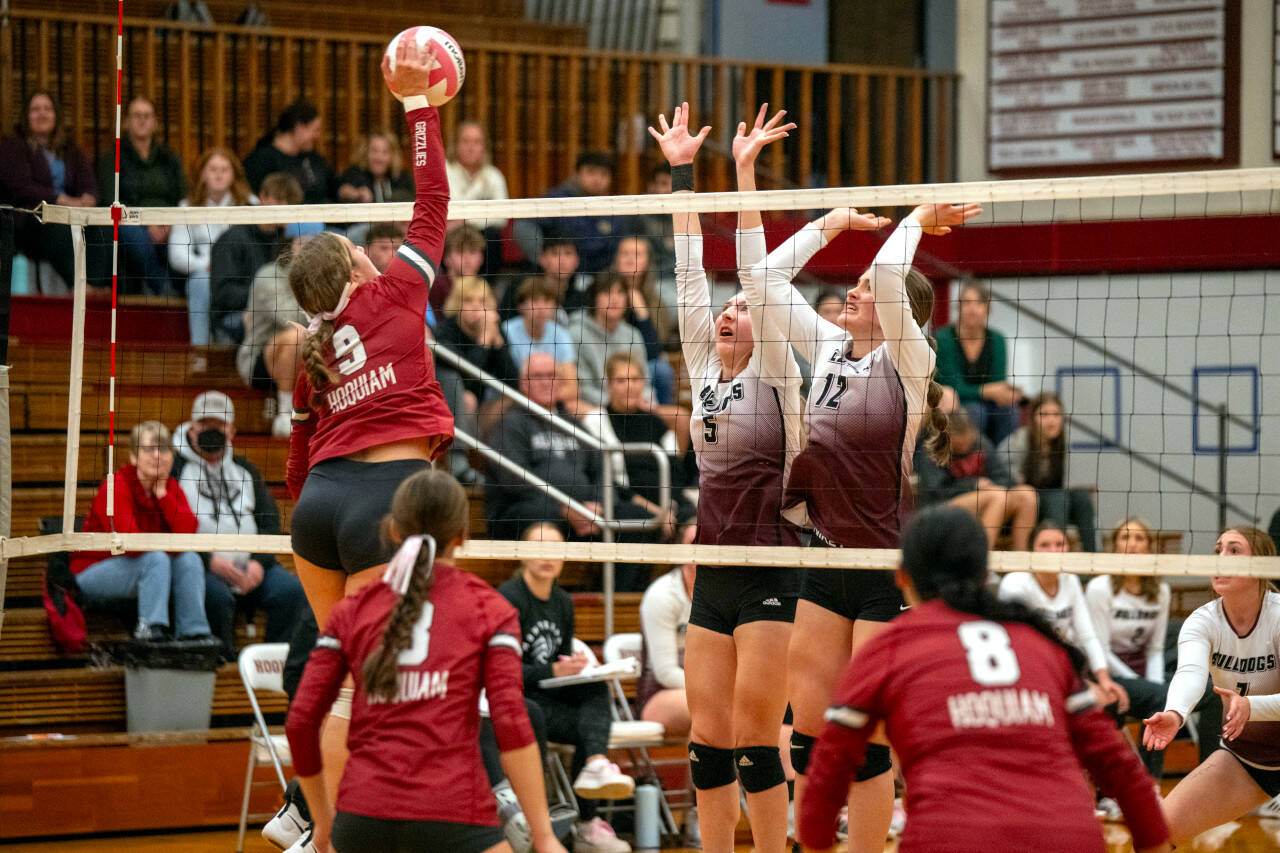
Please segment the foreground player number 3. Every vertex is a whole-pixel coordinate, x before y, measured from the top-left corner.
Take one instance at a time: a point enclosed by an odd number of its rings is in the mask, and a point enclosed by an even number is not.
[[[434,606],[429,600],[423,603],[423,609],[421,615],[412,628],[410,645],[401,652],[397,659],[397,665],[411,667],[420,665],[427,659],[430,637],[430,630],[433,620]]]
[[[1015,683],[1020,678],[1020,668],[1006,631],[1000,624],[986,621],[976,621],[963,623],[958,628],[959,639],[965,649],[972,677],[976,683],[985,686],[1003,686]]]
[[[345,325],[335,330],[333,337],[333,343],[336,357],[339,361],[337,367],[343,375],[351,375],[359,371],[364,365],[367,359],[366,352],[357,330],[352,325]]]

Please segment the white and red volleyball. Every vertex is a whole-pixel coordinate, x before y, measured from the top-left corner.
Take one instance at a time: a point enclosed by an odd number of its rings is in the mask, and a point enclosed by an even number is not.
[[[427,51],[437,60],[436,67],[430,72],[430,87],[427,93],[428,103],[434,106],[443,105],[456,96],[465,79],[465,62],[462,50],[455,39],[442,29],[429,26],[415,26],[402,31],[391,40],[385,52],[390,62],[390,68],[394,75],[397,49],[401,39],[415,39],[420,51]],[[389,87],[392,94],[400,101],[404,98],[391,83]]]

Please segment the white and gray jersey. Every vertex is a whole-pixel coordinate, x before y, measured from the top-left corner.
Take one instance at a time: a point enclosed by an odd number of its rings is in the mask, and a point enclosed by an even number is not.
[[[703,264],[701,235],[676,235],[680,335],[695,400],[691,423],[691,440],[699,465],[698,544],[798,545],[798,530],[779,515],[787,473],[803,441],[800,396],[800,374],[789,344],[777,334],[764,333],[759,312],[749,308],[755,342],[749,364],[739,375],[726,379],[716,346],[713,309]],[[757,264],[766,254],[762,227],[739,232],[739,263],[745,270]]]
[[[882,246],[868,272],[884,342],[859,360],[850,357],[851,338],[844,330],[820,317],[790,282],[796,273],[827,241],[821,230],[811,224],[804,227],[753,269],[747,289],[749,303],[762,309],[766,329],[777,328],[812,366],[813,378],[805,408],[806,445],[793,464],[784,501],[784,516],[799,525],[812,527],[827,542],[849,547],[897,548],[902,526],[913,505],[909,483],[916,440],[927,410],[927,388],[937,359],[922,329],[914,322],[905,284],[922,231],[914,220],[905,220]]]
[[[1058,590],[1051,598],[1044,590],[1031,572],[1012,572],[1002,577],[997,596],[1003,600],[1019,601],[1045,618],[1064,641],[1076,645],[1085,653],[1090,671],[1108,670],[1106,655],[1091,618],[1079,578],[1072,574],[1063,573],[1058,576]]]
[[[1160,683],[1164,682],[1164,650],[1171,594],[1168,584],[1159,583],[1156,601],[1125,591],[1113,592],[1112,577],[1103,575],[1094,578],[1086,585],[1085,596],[1098,638],[1106,653],[1110,671],[1113,676],[1128,678],[1141,678]]]
[[[1177,711],[1184,720],[1202,696],[1207,678],[1211,678],[1214,686],[1232,690],[1250,699],[1250,718],[1237,738],[1221,745],[1242,761],[1263,769],[1280,770],[1280,609],[1280,594],[1268,591],[1264,597],[1260,613],[1252,629],[1241,635],[1227,617],[1220,598],[1201,606],[1188,617],[1180,632],[1178,643],[1178,668],[1169,686],[1165,709]]]

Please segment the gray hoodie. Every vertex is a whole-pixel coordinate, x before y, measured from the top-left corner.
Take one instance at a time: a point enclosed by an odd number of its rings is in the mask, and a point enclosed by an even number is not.
[[[577,373],[579,381],[579,398],[594,406],[603,406],[608,399],[605,365],[609,357],[618,352],[630,352],[642,365],[646,382],[649,378],[645,342],[642,334],[636,327],[623,320],[611,334],[598,324],[586,309],[573,314],[570,318],[570,330],[577,357]]]

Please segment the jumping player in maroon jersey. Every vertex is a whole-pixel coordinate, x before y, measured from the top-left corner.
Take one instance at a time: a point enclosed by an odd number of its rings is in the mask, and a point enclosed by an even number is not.
[[[511,850],[498,827],[497,808],[480,756],[480,691],[485,690],[505,772],[528,820],[538,853],[565,853],[552,832],[546,804],[540,757],[523,700],[520,631],[516,610],[490,586],[449,563],[454,551],[466,538],[469,522],[468,500],[459,483],[443,471],[426,470],[410,476],[396,491],[385,533],[400,546],[380,582],[371,583],[333,608],[309,661],[287,719],[287,733],[294,762],[315,823],[312,840],[315,850],[327,850],[330,839],[338,853],[446,850],[464,853]],[[355,675],[348,759],[334,806],[321,779],[320,727],[347,674]]]
[[[798,829],[805,850],[824,851],[834,848],[836,820],[850,783],[865,760],[869,738],[881,720],[901,761],[906,781],[907,823],[899,851],[945,850],[949,853],[1037,853],[1048,850],[1101,853],[1107,849],[1094,810],[1094,797],[1080,769],[1082,765],[1103,791],[1120,803],[1138,851],[1169,851],[1168,832],[1149,777],[1082,680],[1083,654],[1059,640],[1051,625],[1021,604],[999,601],[986,590],[988,537],[978,520],[961,508],[946,506],[924,510],[907,525],[897,582],[913,608],[864,645],[849,665],[825,715],[827,721],[812,756]]]
[[[755,848],[763,853],[780,853],[786,846],[787,792],[778,743],[786,696],[779,688],[800,579],[797,569],[700,565],[695,582],[685,650],[687,699],[691,718],[690,767],[697,800],[703,849],[711,853],[731,851],[739,813],[738,784],[746,791]],[[690,428],[700,471],[697,544],[797,545],[799,532],[779,515],[787,468],[800,447],[800,376],[789,346],[778,334],[767,335],[740,293],[714,318],[702,258],[698,215],[676,213],[674,218],[681,339],[697,403]],[[675,109],[670,127],[660,116],[661,134],[650,128],[672,166],[674,192],[692,191],[692,162],[709,129],[689,135],[687,103]],[[780,125],[782,112],[766,122],[767,105],[763,106],[750,133],[742,123],[733,144],[740,191],[755,189],[754,160],[765,144],[785,136],[793,124]],[[765,241],[758,211],[740,213],[738,249],[740,268],[748,269],[765,257]]]
[[[401,40],[394,76],[384,58],[383,72],[394,91],[402,91],[412,142],[416,200],[407,238],[383,275],[379,274],[366,254],[343,236],[325,232],[305,244],[290,263],[289,284],[301,308],[313,319],[301,353],[305,371],[297,379],[287,475],[290,492],[297,499],[290,528],[295,565],[321,631],[334,604],[377,577],[390,555],[376,533],[397,486],[409,475],[430,465],[452,442],[453,423],[425,346],[424,319],[428,295],[442,250],[449,194],[437,110],[426,103],[429,72],[435,60],[419,52],[413,40]],[[348,696],[346,692],[325,735],[327,764],[340,770]]]
[[[812,529],[814,546],[896,548],[901,525],[913,506],[909,481],[918,433],[928,424],[930,453],[941,462],[950,453],[944,418],[936,408],[943,392],[932,379],[936,360],[932,343],[923,330],[933,312],[933,285],[911,265],[922,234],[942,235],[982,211],[977,205],[928,204],[917,207],[892,233],[856,285],[848,290],[842,311],[833,323],[821,318],[791,283],[791,279],[828,240],[844,230],[875,230],[889,220],[847,208],[834,210],[805,227],[771,253],[747,281],[748,300],[763,311],[766,328],[777,328],[813,367],[813,382],[805,405],[806,445],[791,467],[783,509],[784,518]],[[856,650],[906,608],[890,572],[809,568],[805,573],[788,659],[790,701],[794,716],[791,757],[796,773],[797,796],[802,794],[809,753],[836,678]],[[859,853],[881,852],[892,819],[893,787],[890,752],[878,734],[850,796],[849,851]]]

